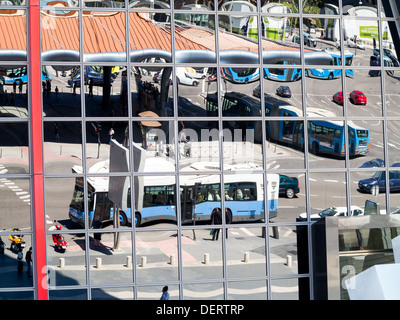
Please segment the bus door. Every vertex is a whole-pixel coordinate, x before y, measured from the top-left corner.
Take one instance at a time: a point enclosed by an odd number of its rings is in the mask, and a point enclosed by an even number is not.
[[[193,214],[193,209],[192,211],[193,205],[193,186],[184,186],[180,188],[181,193],[180,197],[181,205],[181,217],[182,223],[185,223],[192,222]]]
[[[108,193],[104,192],[98,192],[100,193],[96,193],[96,198],[94,215],[93,220],[93,228],[100,228],[102,222],[107,221],[111,219],[110,212],[113,204],[108,197]]]
[[[297,121],[295,125],[293,137],[293,144],[297,147],[302,147],[303,145],[303,122],[301,121]]]

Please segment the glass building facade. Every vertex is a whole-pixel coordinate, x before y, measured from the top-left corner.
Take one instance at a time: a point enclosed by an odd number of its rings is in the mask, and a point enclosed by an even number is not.
[[[168,286],[171,300],[257,299],[282,300],[314,299],[314,249],[311,240],[311,225],[325,215],[363,215],[366,200],[378,201],[382,214],[394,214],[400,207],[400,160],[398,95],[399,16],[398,1],[363,0],[309,1],[273,1],[65,0],[59,1],[11,0],[0,3],[0,235],[4,245],[0,255],[0,299],[76,300],[123,299],[130,300],[159,299],[164,286]],[[299,245],[306,248],[308,262],[299,266]],[[18,251],[23,253],[22,270],[18,270]],[[32,263],[24,260],[32,247]],[[60,235],[66,242],[67,249],[60,246]]]

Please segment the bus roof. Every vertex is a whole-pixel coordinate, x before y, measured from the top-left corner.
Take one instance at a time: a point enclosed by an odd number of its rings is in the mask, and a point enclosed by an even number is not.
[[[216,184],[220,183],[220,175],[216,173],[217,174],[203,174],[199,171],[208,171],[212,170],[219,169],[219,162],[198,162],[193,164],[188,167],[182,169],[181,172],[189,172],[193,173],[198,172],[200,173],[196,175],[180,175],[180,185],[193,185],[194,183],[209,184]],[[262,167],[256,164],[252,163],[244,163],[242,164],[228,165],[223,167],[225,172],[229,171],[233,174],[227,173],[224,176],[224,183],[237,182],[242,181],[263,183],[263,177],[262,173],[258,173],[248,174],[255,170],[262,170]],[[279,180],[279,175],[277,174],[267,174],[268,179]]]

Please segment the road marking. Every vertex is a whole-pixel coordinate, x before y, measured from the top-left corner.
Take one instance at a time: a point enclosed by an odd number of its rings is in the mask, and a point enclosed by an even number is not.
[[[255,234],[254,234],[245,228],[240,228],[240,230],[241,230],[245,233],[250,236],[255,236]]]

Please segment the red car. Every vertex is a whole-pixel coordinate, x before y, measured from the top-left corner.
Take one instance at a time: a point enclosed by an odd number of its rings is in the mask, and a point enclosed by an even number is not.
[[[333,95],[333,101],[337,103],[338,104],[342,105],[343,103],[343,95],[342,91],[338,92]]]
[[[355,90],[350,93],[350,101],[354,104],[359,104],[366,105],[367,103],[367,99],[363,92]]]

